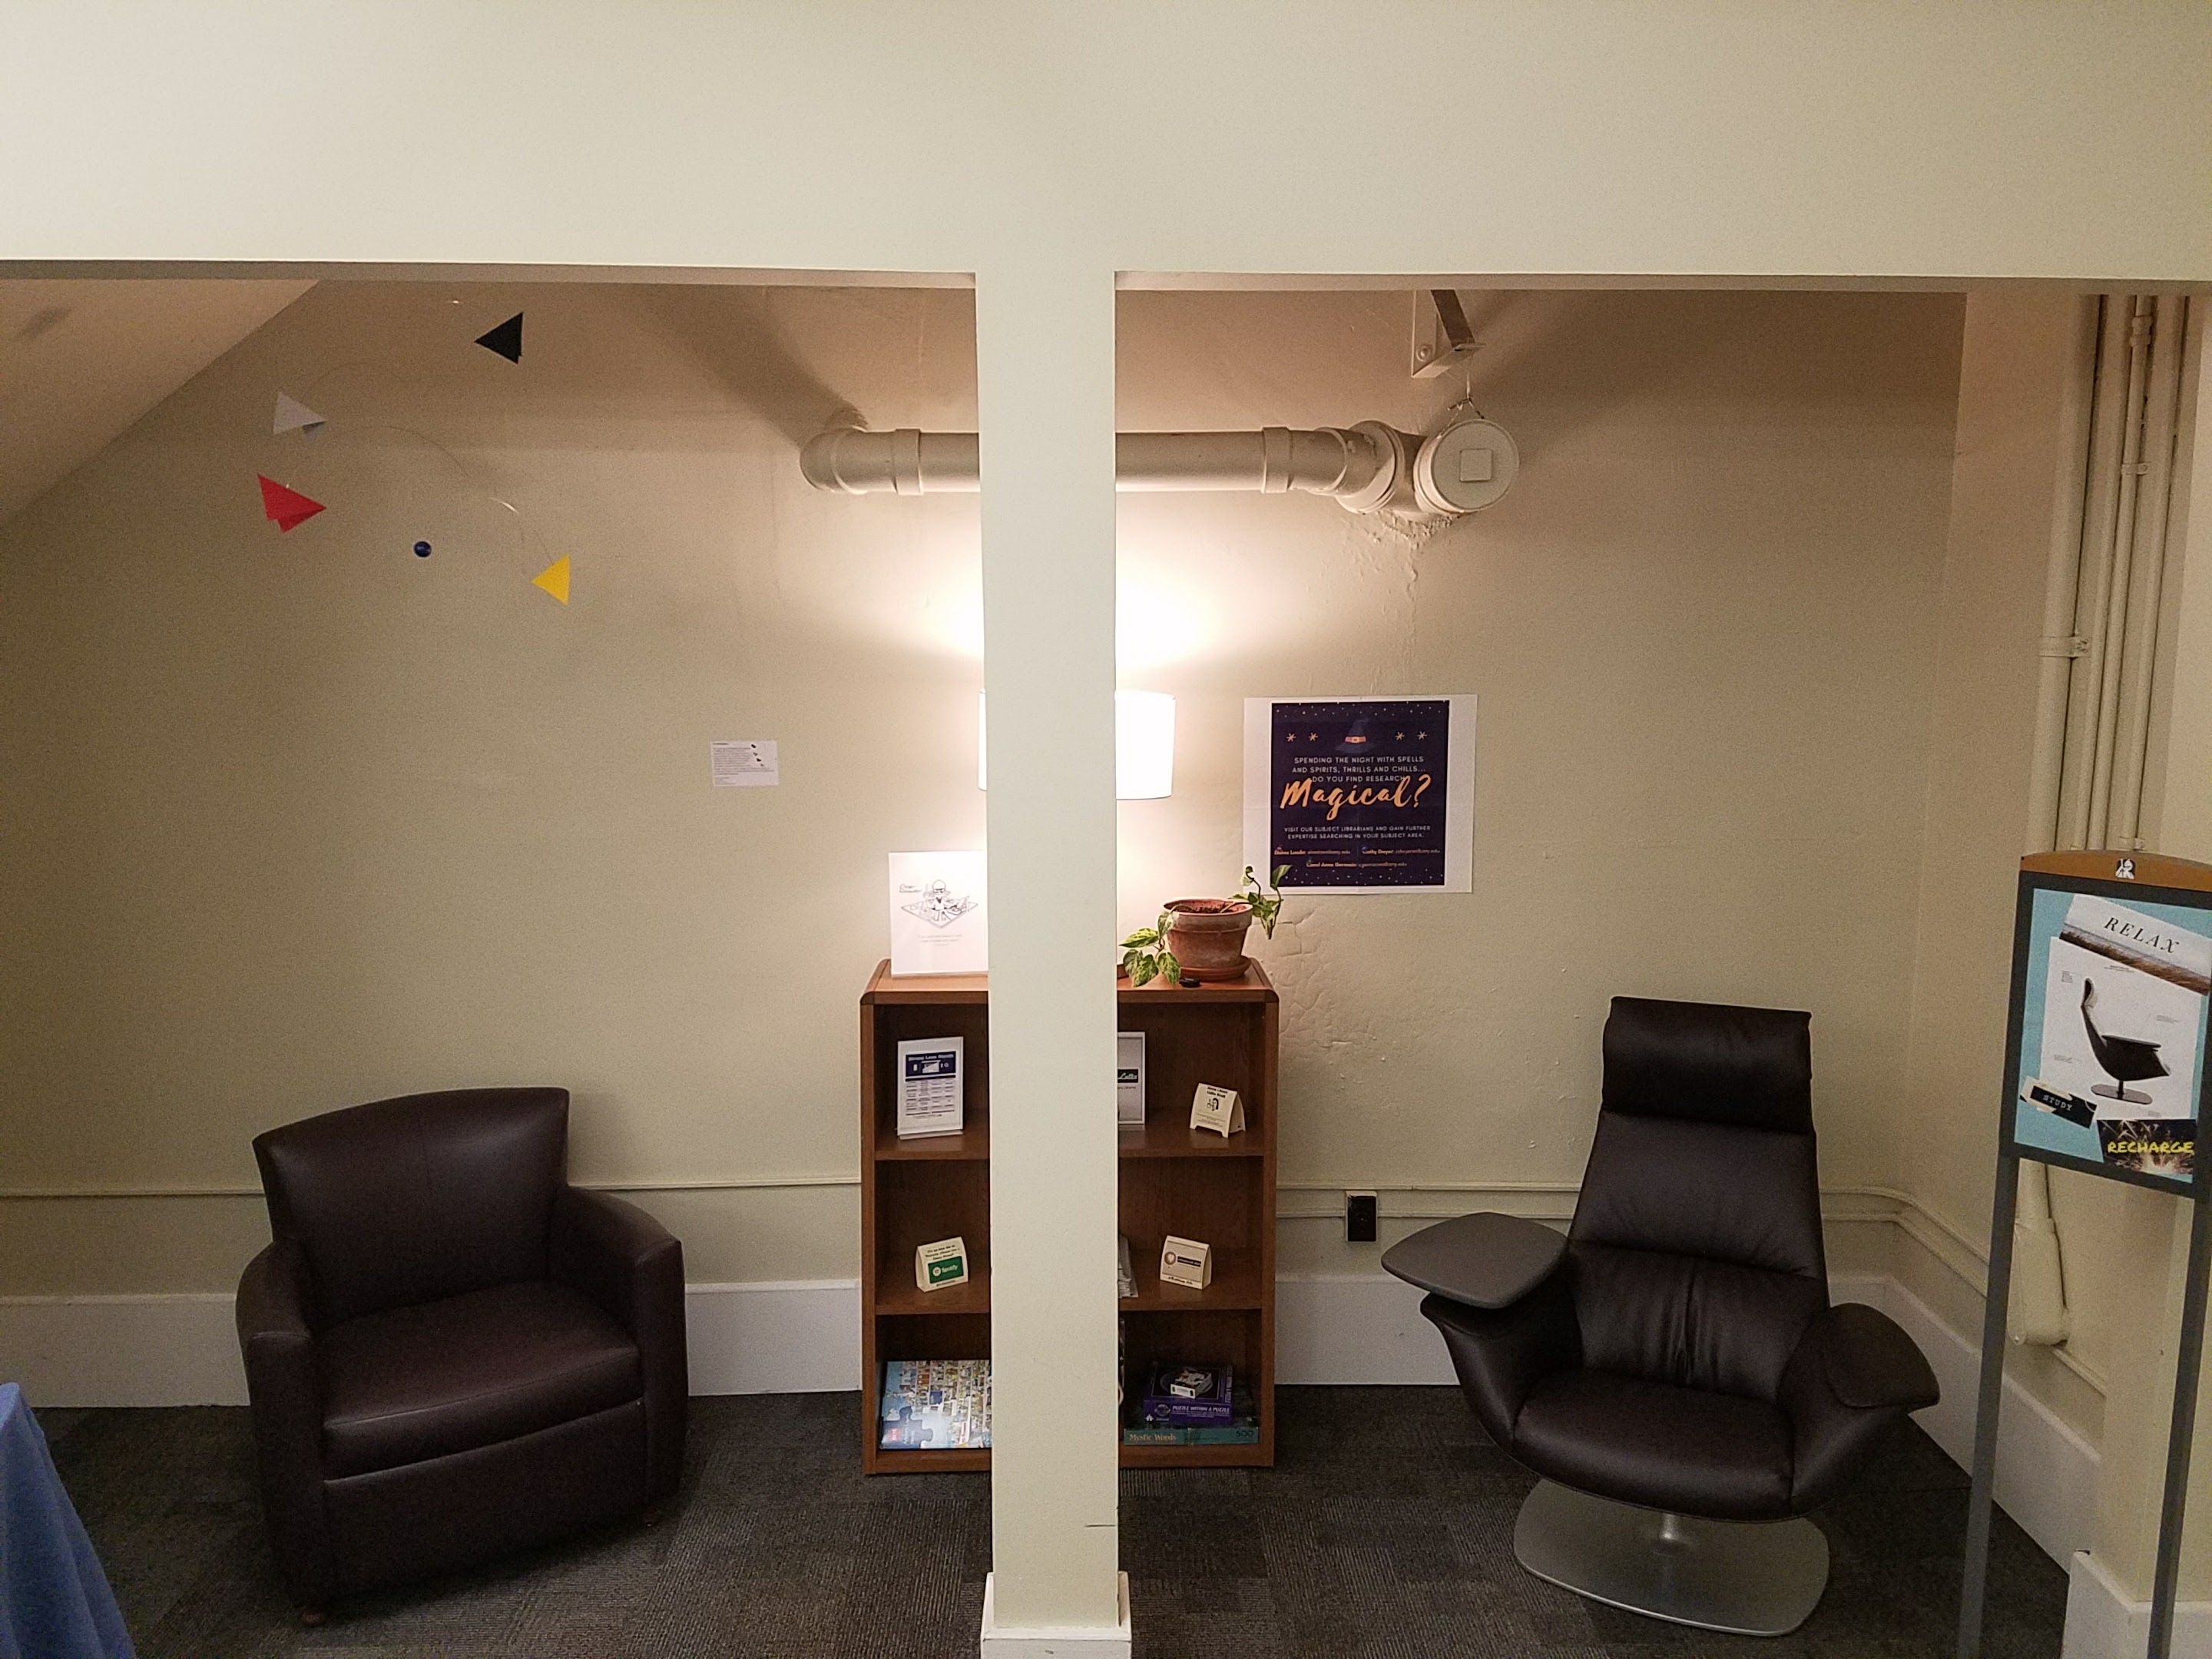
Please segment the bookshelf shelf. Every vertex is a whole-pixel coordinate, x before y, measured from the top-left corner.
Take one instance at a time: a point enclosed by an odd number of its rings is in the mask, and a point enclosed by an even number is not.
[[[959,1133],[902,1139],[887,1125],[878,1129],[873,1154],[878,1161],[988,1161],[988,1126],[966,1129]]]
[[[1147,1033],[1147,1122],[1119,1134],[1121,1231],[1130,1239],[1138,1295],[1120,1303],[1128,1385],[1133,1394],[1154,1362],[1230,1363],[1257,1411],[1259,1441],[1250,1445],[1121,1446],[1121,1462],[1129,1468],[1215,1468],[1273,1464],[1277,996],[1256,963],[1239,981],[1191,988],[1117,985],[1121,1030]],[[877,1441],[884,1361],[986,1358],[990,1353],[989,1127],[988,980],[980,975],[894,981],[882,963],[861,998],[864,1468],[872,1474],[988,1469],[988,1450],[882,1449]],[[956,1035],[964,1038],[963,1132],[902,1141],[895,1133],[895,1059],[898,1041]],[[925,1293],[912,1282],[915,1246],[957,1234],[968,1243],[971,1282]],[[1237,1089],[1246,1108],[1247,1130],[1227,1139],[1188,1127],[1191,1097],[1200,1081]],[[1212,1245],[1213,1281],[1202,1291],[1159,1282],[1160,1243],[1169,1231]]]
[[[989,1275],[988,1268],[971,1268],[969,1282],[925,1292],[913,1283],[911,1254],[902,1261],[878,1263],[872,1306],[878,1315],[939,1316],[965,1314],[988,1314],[989,1307]],[[902,1265],[907,1269],[902,1279],[898,1273]],[[933,1356],[890,1356],[895,1358]]]
[[[1170,1119],[1149,1117],[1144,1128],[1120,1131],[1118,1154],[1123,1159],[1175,1158],[1258,1158],[1267,1156],[1266,1149],[1249,1131],[1225,1138],[1207,1130],[1194,1130],[1188,1127],[1186,1102],[1183,1116]]]

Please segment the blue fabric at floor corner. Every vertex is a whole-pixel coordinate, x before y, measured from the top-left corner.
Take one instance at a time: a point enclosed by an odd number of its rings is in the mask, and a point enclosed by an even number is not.
[[[0,1659],[135,1659],[135,1652],[109,1584],[60,1480],[42,1433],[15,1383],[0,1383]]]

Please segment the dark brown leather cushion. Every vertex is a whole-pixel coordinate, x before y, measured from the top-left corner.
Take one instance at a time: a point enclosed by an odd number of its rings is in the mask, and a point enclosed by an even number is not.
[[[1803,1132],[1811,1129],[1809,1015],[1803,1012],[1614,997],[1602,1037],[1603,1067],[1602,1108],[1608,1112],[1675,1118],[1780,1131]]]
[[[1819,1208],[1816,1142],[1810,1133],[1781,1133],[1602,1112],[1600,1116],[1571,1231],[1576,1241],[1698,1256],[1818,1279],[1826,1276]]]
[[[587,1298],[565,1287],[543,1281],[497,1286],[449,1298],[364,1316],[326,1329],[319,1343],[323,1370],[325,1473],[333,1479],[387,1468],[491,1444],[636,1400],[642,1390],[638,1351],[629,1334]]]
[[[564,1182],[568,1095],[563,1089],[543,1087],[452,1091],[403,1097],[322,1115],[266,1132],[253,1141],[276,1237],[297,1239],[306,1254],[315,1295],[314,1320],[318,1330],[373,1312],[443,1298],[503,1283],[547,1278],[548,1231],[554,1197]]]
[[[1695,1256],[1577,1243],[1570,1246],[1573,1292],[1584,1364],[1595,1370],[1772,1401],[1802,1333],[1826,1305],[1826,1286],[1819,1280]]]
[[[1537,1384],[1520,1412],[1510,1450],[1534,1472],[1580,1490],[1644,1506],[1719,1519],[1773,1520],[1791,1514],[1792,1434],[1789,1420],[1777,1407],[1741,1396],[1692,1389],[1595,1370],[1559,1371]]]

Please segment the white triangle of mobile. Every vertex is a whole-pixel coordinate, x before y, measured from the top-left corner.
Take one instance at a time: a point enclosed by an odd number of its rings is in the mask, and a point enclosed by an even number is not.
[[[326,419],[301,403],[280,391],[276,395],[272,430],[274,435],[296,429],[312,434],[326,424]]]

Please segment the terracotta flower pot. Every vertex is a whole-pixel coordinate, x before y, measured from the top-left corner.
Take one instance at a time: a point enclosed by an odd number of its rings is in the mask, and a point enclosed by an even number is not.
[[[1202,981],[1241,977],[1247,965],[1243,943],[1252,919],[1250,904],[1239,900],[1184,899],[1169,902],[1164,908],[1170,917],[1167,945],[1187,975]]]

